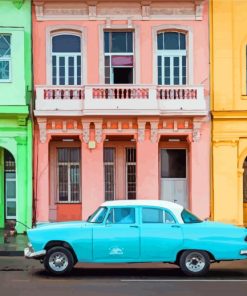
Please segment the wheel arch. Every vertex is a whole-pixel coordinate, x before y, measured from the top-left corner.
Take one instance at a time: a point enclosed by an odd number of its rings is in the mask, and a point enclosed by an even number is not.
[[[184,250],[180,250],[177,254],[175,263],[178,264],[179,262],[179,260],[183,252],[188,251],[199,251],[206,252],[209,256],[210,260],[215,261],[216,261],[216,260],[213,254],[207,250],[201,249],[182,249]]]
[[[71,252],[75,261],[75,263],[78,261],[77,256],[73,248],[68,242],[60,240],[53,240],[48,242],[47,242],[44,248],[47,251],[52,248],[55,247],[59,247],[57,246],[63,247]]]

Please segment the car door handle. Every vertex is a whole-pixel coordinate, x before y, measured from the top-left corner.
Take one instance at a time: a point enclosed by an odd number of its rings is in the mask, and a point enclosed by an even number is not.
[[[173,225],[170,227],[175,228],[180,228],[180,226],[178,225]]]
[[[130,225],[130,227],[134,228],[138,228],[140,226],[136,225]]]

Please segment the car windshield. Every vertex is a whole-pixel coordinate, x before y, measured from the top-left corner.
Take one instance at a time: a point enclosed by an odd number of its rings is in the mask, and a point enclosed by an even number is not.
[[[107,207],[99,207],[92,215],[88,217],[87,222],[92,223],[101,223],[103,222],[107,211]]]
[[[184,209],[181,213],[181,215],[182,219],[185,224],[194,223],[199,223],[203,221],[201,220],[193,214],[188,211],[189,210]]]

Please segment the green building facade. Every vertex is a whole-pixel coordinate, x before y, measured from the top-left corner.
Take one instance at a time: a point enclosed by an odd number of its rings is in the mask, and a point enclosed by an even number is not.
[[[0,228],[3,229],[13,223],[18,233],[23,233],[26,229],[26,225],[31,226],[32,222],[32,125],[30,115],[30,107],[32,92],[32,81],[31,34],[31,0],[1,0],[0,3]]]

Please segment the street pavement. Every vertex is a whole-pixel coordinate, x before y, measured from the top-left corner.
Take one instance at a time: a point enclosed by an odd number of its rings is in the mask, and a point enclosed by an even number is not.
[[[212,264],[211,270],[207,276],[200,278],[192,278],[184,276],[179,269],[175,266],[167,264],[127,264],[123,265],[89,264],[77,264],[70,276],[56,277],[50,275],[45,272],[42,264],[38,261],[25,259],[22,257],[0,257],[0,296],[18,295],[23,296],[56,296],[79,295],[94,296],[98,295],[103,296],[121,296],[125,295],[132,296],[136,295],[141,296],[163,295],[168,296],[202,296],[206,295],[243,296],[247,296],[247,261],[239,261],[218,263]]]

